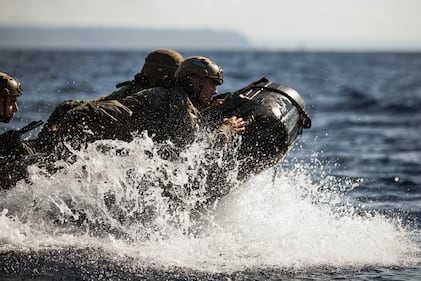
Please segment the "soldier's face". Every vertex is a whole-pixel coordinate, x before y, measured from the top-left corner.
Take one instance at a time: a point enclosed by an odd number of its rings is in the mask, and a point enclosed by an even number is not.
[[[14,118],[15,113],[19,110],[16,97],[7,97],[6,99],[2,99],[1,105],[0,108],[0,116],[5,119],[1,121],[8,123]]]
[[[209,106],[212,102],[212,96],[216,94],[217,94],[217,86],[220,84],[214,80],[209,78],[205,78],[201,91],[200,95],[199,96],[201,101],[205,106]]]

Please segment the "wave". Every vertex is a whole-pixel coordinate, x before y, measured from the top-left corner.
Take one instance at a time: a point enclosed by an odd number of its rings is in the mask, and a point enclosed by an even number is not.
[[[376,95],[368,90],[361,90],[351,86],[342,86],[335,92],[331,93],[331,97],[329,99],[325,98],[324,103],[320,105],[324,112],[336,111],[341,112],[347,112],[357,114],[361,114],[361,112],[377,113],[398,114],[404,115],[413,114],[418,114],[421,103],[421,99],[413,94],[409,95],[406,93],[399,93],[391,98],[386,98],[381,94]]]
[[[101,270],[103,264],[121,264],[125,271],[149,274],[145,268],[176,268],[214,274],[253,270],[257,268],[279,268],[300,270],[313,267],[332,267],[403,266],[420,263],[419,231],[403,225],[399,216],[386,216],[374,211],[367,212],[352,204],[342,191],[358,188],[358,182],[344,178],[339,179],[329,174],[317,158],[307,163],[291,160],[257,175],[244,182],[237,182],[235,173],[230,175],[231,193],[211,202],[204,191],[203,172],[198,165],[205,155],[203,147],[200,143],[194,144],[183,153],[183,161],[174,163],[162,158],[156,153],[159,149],[146,137],[141,137],[130,143],[111,141],[94,143],[77,153],[77,159],[73,164],[57,163],[58,170],[52,177],[41,167],[31,167],[30,182],[19,182],[16,188],[2,193],[0,199],[0,259],[25,260],[27,268],[36,268],[36,264],[45,261],[43,268],[58,270],[82,270],[89,261]],[[167,195],[165,188],[170,184],[181,203],[174,204]],[[3,272],[13,271],[13,264],[3,263]],[[189,193],[182,188],[194,184]],[[115,272],[121,272],[114,266]]]

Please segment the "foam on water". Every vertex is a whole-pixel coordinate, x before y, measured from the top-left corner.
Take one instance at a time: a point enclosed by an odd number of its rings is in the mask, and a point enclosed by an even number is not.
[[[100,142],[76,153],[77,159],[73,164],[57,163],[61,168],[50,177],[43,168],[31,167],[30,183],[19,182],[16,188],[1,194],[0,205],[0,249],[6,250],[64,248],[68,247],[83,248],[88,247],[102,249],[116,256],[133,258],[140,266],[144,264],[160,266],[178,266],[214,272],[229,272],[248,268],[328,266],[340,267],[382,265],[393,265],[400,266],[420,262],[419,230],[411,230],[401,226],[399,217],[386,217],[375,212],[363,212],[348,202],[342,191],[357,187],[358,183],[329,176],[315,157],[309,157],[309,163],[285,163],[276,169],[270,169],[243,182],[237,182],[235,168],[228,176],[228,184],[234,188],[230,194],[217,201],[205,204],[210,198],[206,190],[206,171],[200,168],[210,154],[201,143],[195,143],[175,163],[157,156],[160,149],[148,138],[143,136],[130,143],[111,141]],[[163,187],[170,187],[179,202],[175,203],[163,195]],[[222,165],[221,155],[217,152],[212,156],[213,161]]]

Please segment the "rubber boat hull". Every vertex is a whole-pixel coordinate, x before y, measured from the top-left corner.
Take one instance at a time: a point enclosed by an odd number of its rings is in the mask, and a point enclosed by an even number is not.
[[[283,159],[300,138],[304,128],[311,128],[311,120],[305,109],[305,105],[304,101],[300,95],[295,89],[279,83],[275,83],[264,77],[259,80],[250,84],[243,88],[231,94],[228,94],[224,102],[220,105],[211,110],[210,115],[222,117],[229,117],[234,115],[243,118],[247,123],[246,131],[242,134],[237,157],[240,162],[239,173],[239,178],[244,178],[251,174],[256,173],[273,166]]]

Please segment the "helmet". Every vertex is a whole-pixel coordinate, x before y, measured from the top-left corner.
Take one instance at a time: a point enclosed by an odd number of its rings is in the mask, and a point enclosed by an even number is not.
[[[0,97],[6,97],[13,96],[17,97],[22,95],[23,93],[22,88],[21,90],[20,84],[17,80],[5,73],[0,72]]]
[[[175,74],[176,79],[180,81],[188,78],[189,77],[210,78],[214,80],[220,84],[222,84],[224,79],[223,74],[222,68],[209,59],[205,57],[199,56],[195,56],[185,59],[180,65],[177,70]]]
[[[140,73],[146,77],[150,79],[157,80],[164,78],[166,76],[173,77],[176,70],[179,65],[183,60],[183,56],[174,50],[161,48],[162,49],[157,49],[151,52],[146,56],[144,65]]]

